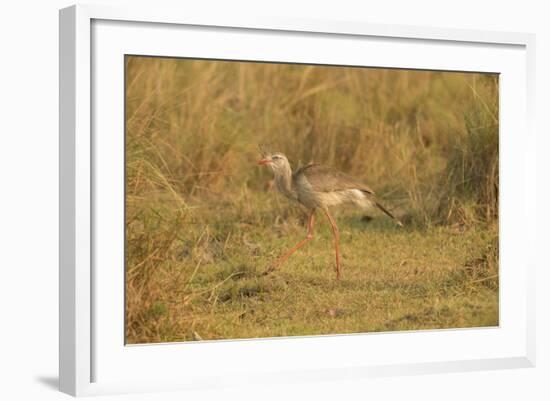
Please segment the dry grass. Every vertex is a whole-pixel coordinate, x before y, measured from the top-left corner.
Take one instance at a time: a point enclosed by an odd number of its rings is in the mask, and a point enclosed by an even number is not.
[[[131,57],[127,59],[126,130],[127,342],[134,343],[198,339],[235,338],[498,325],[498,79],[492,75],[180,60]],[[302,211],[274,193],[269,186],[270,174],[256,166],[258,143],[266,143],[287,154],[294,166],[312,161],[331,165],[364,179],[407,224],[401,231],[382,217],[366,224],[354,210],[341,210],[337,214],[342,233],[344,277],[340,283],[334,280],[330,230],[323,222],[314,241],[271,276],[260,276],[270,261],[304,235]]]

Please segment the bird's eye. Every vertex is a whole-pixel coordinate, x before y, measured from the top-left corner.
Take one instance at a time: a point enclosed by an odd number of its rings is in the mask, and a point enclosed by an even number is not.
[[[281,159],[281,156],[275,155],[271,157],[273,158],[271,159],[276,160]]]

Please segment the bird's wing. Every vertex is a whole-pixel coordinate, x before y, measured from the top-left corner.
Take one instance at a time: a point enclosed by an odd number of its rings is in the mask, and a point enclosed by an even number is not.
[[[315,164],[311,164],[297,170],[294,175],[294,179],[304,176],[315,191],[322,192],[329,192],[346,190],[351,189],[357,189],[374,195],[374,191],[369,187],[360,181],[346,174],[325,166]]]

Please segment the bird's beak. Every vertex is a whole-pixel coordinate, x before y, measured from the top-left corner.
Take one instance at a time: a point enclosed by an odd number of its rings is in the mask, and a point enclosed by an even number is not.
[[[271,161],[271,160],[265,158],[263,159],[262,159],[258,161],[258,165],[266,165],[272,162]]]

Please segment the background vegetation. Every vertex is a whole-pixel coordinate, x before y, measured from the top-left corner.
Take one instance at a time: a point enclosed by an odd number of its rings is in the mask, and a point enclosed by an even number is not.
[[[126,59],[126,297],[127,343],[341,333],[498,325],[498,76],[482,74],[166,59],[131,56]],[[401,230],[382,216],[365,217],[355,209],[341,209],[335,212],[342,232],[343,280],[334,280],[332,240],[329,227],[319,215],[315,239],[272,275],[261,275],[271,261],[305,235],[303,211],[273,191],[270,172],[257,166],[259,143],[286,154],[295,167],[311,161],[331,165],[364,180],[406,224]]]

